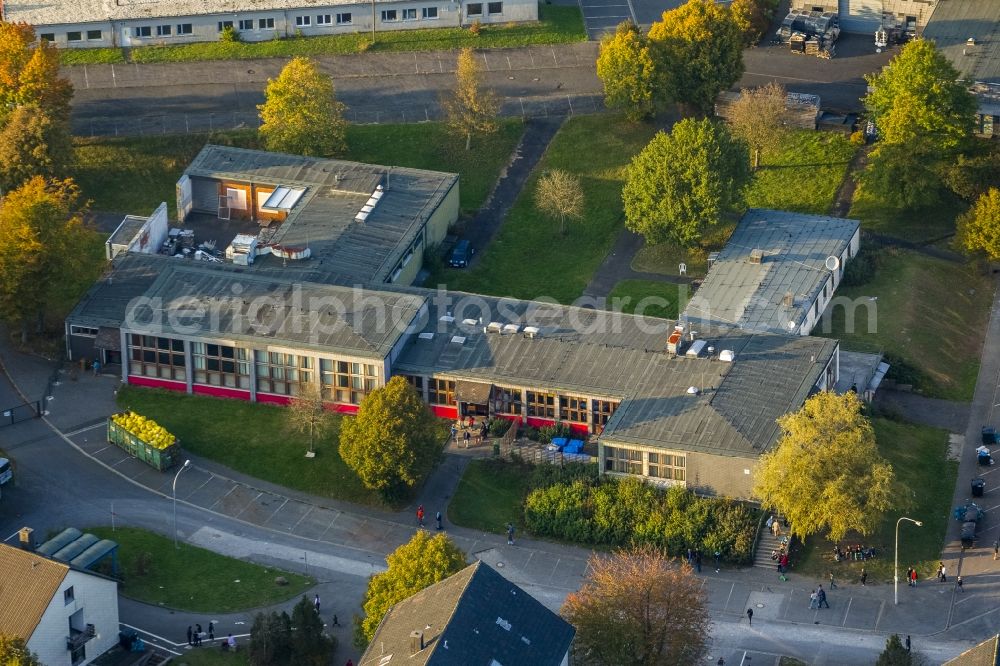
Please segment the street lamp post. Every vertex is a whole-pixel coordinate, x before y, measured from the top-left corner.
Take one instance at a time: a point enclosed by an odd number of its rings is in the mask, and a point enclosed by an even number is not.
[[[178,478],[182,472],[189,468],[191,464],[191,460],[185,460],[182,466],[175,475],[172,484],[173,517],[173,532],[175,549],[179,549],[177,534],[177,517],[176,494],[176,486]]]
[[[901,517],[896,521],[895,534],[894,570],[894,605],[898,605],[898,554],[899,532],[899,526],[902,521],[908,521],[914,523],[917,527],[922,527],[923,522],[907,517]]]

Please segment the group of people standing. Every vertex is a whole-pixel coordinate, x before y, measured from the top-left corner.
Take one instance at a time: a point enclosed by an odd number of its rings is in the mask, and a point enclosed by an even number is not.
[[[187,629],[187,641],[189,646],[201,646],[203,641],[204,632],[201,624],[195,624],[193,627],[189,625]],[[236,639],[230,634],[222,642],[223,649],[236,649]],[[208,625],[207,637],[210,642],[215,641],[215,621],[210,621]]]

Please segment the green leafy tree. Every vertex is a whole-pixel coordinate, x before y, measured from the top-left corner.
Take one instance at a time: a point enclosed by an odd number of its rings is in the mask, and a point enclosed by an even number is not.
[[[64,176],[72,158],[72,144],[67,124],[54,119],[44,110],[34,105],[19,106],[9,114],[6,124],[0,130],[0,195],[23,184],[33,176],[55,177]]]
[[[357,473],[365,487],[390,495],[417,484],[435,465],[442,449],[443,443],[436,421],[421,398],[404,378],[395,376],[384,386],[373,391],[364,398],[355,417],[344,420],[341,426],[339,451],[344,461]]]
[[[28,649],[22,638],[0,634],[0,665],[5,666],[43,666],[36,655]]]
[[[799,411],[782,417],[777,421],[783,433],[776,446],[759,459],[752,493],[766,507],[775,509],[787,516],[794,534],[802,539],[828,529],[830,540],[839,541],[850,529],[865,535],[872,534],[886,512],[893,508],[899,492],[891,465],[879,455],[872,425],[863,413],[861,400],[852,391],[840,396],[831,392],[821,392],[810,398]]]
[[[299,663],[292,661],[291,636],[292,632],[290,619],[287,613],[283,612],[279,614],[273,611],[267,614],[260,612],[255,616],[250,635],[249,650],[249,661],[252,666],[281,666]]]
[[[596,71],[604,87],[606,106],[611,109],[622,110],[629,121],[638,121],[651,116],[655,110],[654,93],[657,77],[648,39],[631,21],[624,21],[618,25],[615,33],[607,35],[601,40],[599,54],[596,63]]]
[[[535,195],[535,203],[538,210],[544,214],[560,221],[560,233],[564,235],[566,219],[578,219],[583,216],[584,204],[584,195],[580,180],[577,176],[561,170],[556,169],[548,172],[541,177],[538,182]]]
[[[957,240],[960,247],[968,253],[983,253],[989,261],[1000,261],[1000,189],[993,187],[982,195],[968,211],[959,217],[957,224]]]
[[[26,343],[32,321],[37,322],[37,330],[41,331],[50,295],[69,277],[81,271],[94,233],[84,228],[79,188],[70,180],[50,181],[36,176],[17,189],[10,192],[0,201],[0,317],[9,324],[21,327],[21,340]]]
[[[941,165],[950,162],[971,136],[977,106],[974,97],[958,79],[959,73],[936,48],[933,42],[919,39],[910,42],[877,74],[865,76],[871,91],[862,101],[878,130],[879,142],[869,156],[869,168],[859,177],[862,183],[873,195],[899,207],[915,207],[937,202],[945,181],[940,177]]]
[[[385,572],[374,575],[370,580],[362,604],[364,616],[355,616],[355,645],[362,650],[371,640],[382,619],[391,607],[431,585],[451,576],[466,567],[466,556],[445,534],[439,533],[433,536],[424,530],[420,530],[408,541],[386,557],[388,567]]]
[[[783,85],[772,82],[760,87],[741,90],[740,96],[729,108],[728,122],[733,134],[746,142],[753,154],[753,169],[759,168],[761,154],[765,151],[772,150],[779,146],[785,132],[784,119],[787,94]]]
[[[912,666],[914,662],[912,654],[904,647],[898,635],[893,634],[886,640],[886,646],[876,662],[876,666]]]
[[[944,174],[946,185],[957,195],[970,202],[974,201],[992,187],[1000,187],[1000,142],[994,141],[973,142],[970,150],[959,156],[954,164],[947,167]]]
[[[675,124],[670,134],[659,132],[626,169],[626,181],[622,193],[627,228],[643,235],[649,244],[672,241],[688,246],[695,245],[705,231],[718,224],[726,214],[742,205],[744,190],[750,178],[749,155],[744,144],[733,137],[725,127],[707,119],[697,120],[685,119]]]
[[[932,41],[917,39],[909,42],[901,50],[879,73],[865,76],[872,91],[861,100],[876,125],[880,142],[885,144],[924,143],[945,150],[953,149],[963,144],[971,134],[977,105],[973,96],[959,80],[959,73],[938,50]]]
[[[451,95],[442,99],[442,104],[446,113],[448,126],[454,134],[465,139],[466,150],[470,150],[473,134],[493,134],[500,128],[497,119],[500,105],[495,93],[483,87],[481,66],[471,48],[464,48],[459,53],[457,58],[455,87]]]
[[[707,652],[710,622],[706,596],[699,580],[688,565],[679,565],[656,549],[647,547],[631,551],[617,551],[610,556],[594,555],[590,558],[585,581],[580,591],[569,594],[560,613],[578,630],[573,644],[574,662],[585,665],[651,666],[655,664],[693,664],[703,660]]]
[[[742,33],[745,47],[757,44],[763,37],[769,28],[778,4],[777,0],[733,0],[730,4],[730,9],[734,20]]]
[[[729,8],[712,0],[689,0],[684,5],[663,13],[662,20],[651,25],[648,36],[652,45],[656,70],[660,73],[661,88],[666,100],[676,102],[703,113],[710,111],[719,93],[732,87],[740,78],[744,70],[742,55],[743,35]]]
[[[291,663],[297,666],[325,666],[329,663],[337,643],[324,633],[323,621],[307,597],[303,596],[293,609],[291,620],[292,628],[290,643]]]
[[[346,122],[343,117],[345,105],[337,101],[332,78],[320,71],[313,60],[303,57],[294,57],[282,70],[277,78],[269,79],[265,92],[265,104],[257,106],[262,123],[259,132],[268,150],[311,156],[329,157],[343,153],[346,149]]]
[[[291,428],[296,431],[309,434],[309,453],[314,452],[315,439],[320,437],[332,427],[333,421],[324,404],[322,389],[318,383],[311,382],[309,383],[299,384],[298,394],[292,398],[288,405],[287,416]]]

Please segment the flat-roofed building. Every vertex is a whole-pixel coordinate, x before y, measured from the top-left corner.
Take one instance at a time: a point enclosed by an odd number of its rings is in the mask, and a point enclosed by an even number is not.
[[[531,21],[539,19],[537,0],[461,0],[455,3],[436,0],[379,0],[377,4],[351,0],[116,0],[5,0],[0,6],[3,21],[24,22],[34,26],[39,37],[63,47],[73,48],[159,46],[192,42],[218,41],[225,30],[234,30],[242,41],[264,41],[299,35],[308,36],[371,32],[373,25],[377,31],[464,26],[477,21],[485,24]]]

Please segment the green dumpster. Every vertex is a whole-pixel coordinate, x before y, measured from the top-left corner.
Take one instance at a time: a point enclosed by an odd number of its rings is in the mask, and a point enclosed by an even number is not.
[[[113,418],[109,418],[108,423],[107,437],[109,442],[117,446],[130,455],[153,467],[159,471],[165,471],[177,463],[180,457],[179,441],[175,439],[173,444],[163,449],[158,448],[144,441],[136,435],[114,421]]]

